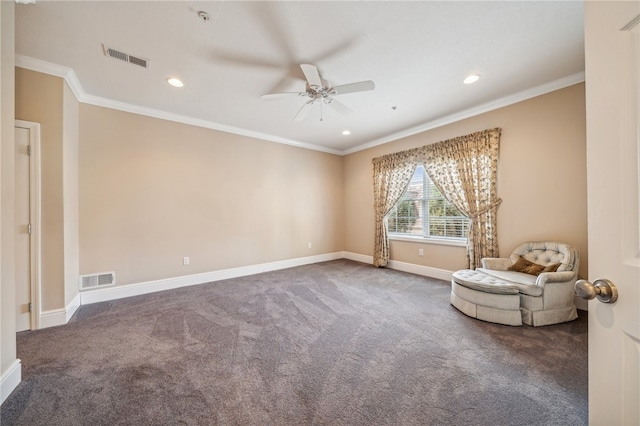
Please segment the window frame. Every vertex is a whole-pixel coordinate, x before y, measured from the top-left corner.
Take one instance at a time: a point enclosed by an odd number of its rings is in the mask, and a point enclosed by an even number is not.
[[[425,235],[425,230],[429,230],[429,214],[423,214],[418,218],[422,223],[422,227],[423,231],[422,235],[411,234],[399,232],[393,232],[388,228],[388,236],[389,240],[419,243],[436,244],[455,246],[466,246],[468,241],[468,237],[445,237],[439,236]],[[421,203],[421,211],[428,212],[429,206],[429,201],[435,199],[439,200],[440,198],[429,197],[430,192],[428,187],[433,186],[442,197],[446,203],[454,207],[451,203],[436,187],[423,164],[419,163],[416,167],[412,176],[412,182],[416,173],[420,167],[423,169],[422,184],[422,193],[420,197],[414,200]],[[462,214],[454,217],[464,217],[466,220],[466,228],[470,227],[470,219]],[[395,208],[410,188],[409,185],[400,199],[393,208]],[[384,217],[388,227],[389,215],[392,211]]]

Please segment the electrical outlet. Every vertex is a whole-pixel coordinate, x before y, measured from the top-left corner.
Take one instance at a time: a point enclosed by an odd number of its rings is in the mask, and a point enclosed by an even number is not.
[[[311,249],[312,247],[312,243],[310,242],[308,242],[308,249]]]
[[[183,260],[183,265],[185,265],[185,266],[190,264],[190,258],[188,257],[184,257]]]
[[[420,248],[418,252],[419,256],[424,256],[424,249]]]

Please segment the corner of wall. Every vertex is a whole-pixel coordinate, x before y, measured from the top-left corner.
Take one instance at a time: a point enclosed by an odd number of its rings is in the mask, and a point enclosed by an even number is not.
[[[14,259],[15,247],[13,235],[14,231],[14,217],[13,213],[15,206],[14,181],[14,154],[15,86],[15,3],[11,1],[0,1],[0,166],[0,243],[0,291],[2,303],[0,307],[0,397],[3,402],[21,381],[21,363],[17,358],[16,345],[15,291],[14,278],[15,270]]]
[[[79,187],[79,103],[75,95],[65,81],[63,87],[63,172],[63,219],[64,227],[63,231],[64,251],[64,296],[65,306],[69,306],[79,295],[78,281],[79,277]]]
[[[38,321],[39,329],[48,328],[67,324],[79,308],[81,305],[81,296],[79,293],[64,307],[66,308],[57,309],[41,312]]]

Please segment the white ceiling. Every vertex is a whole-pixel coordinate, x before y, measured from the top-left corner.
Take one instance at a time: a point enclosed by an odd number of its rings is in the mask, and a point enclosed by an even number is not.
[[[229,131],[336,153],[351,152],[425,129],[431,126],[584,80],[583,1],[498,1],[446,2],[352,1],[322,2],[104,1],[40,1],[36,4],[16,5],[16,50],[19,64],[46,62],[73,69],[86,102],[119,107]],[[299,63],[316,64],[323,78],[333,85],[373,79],[376,90],[342,95],[337,98],[357,113],[346,117],[325,106],[321,122],[318,104],[302,122],[292,120],[306,99],[295,97],[264,101],[259,96],[275,91],[304,91],[305,82]],[[147,69],[104,56],[102,45],[150,60]],[[164,82],[171,76],[179,77],[186,85],[179,90]],[[461,80],[473,72],[483,76],[476,84],[464,85]],[[212,18],[204,23],[196,12],[205,10]],[[346,129],[352,132],[348,137],[340,134]]]

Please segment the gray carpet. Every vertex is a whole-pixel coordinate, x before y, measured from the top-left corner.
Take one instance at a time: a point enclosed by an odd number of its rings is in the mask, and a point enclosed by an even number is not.
[[[468,318],[449,305],[449,283],[345,260],[339,260],[81,307],[69,325],[18,334],[18,355],[23,361],[23,381],[1,407],[1,425],[176,425],[587,425],[587,317],[583,311],[577,321],[542,328],[501,326]]]

